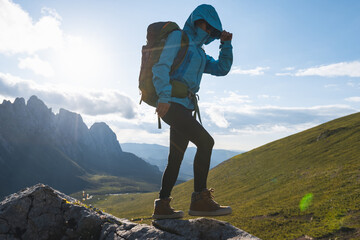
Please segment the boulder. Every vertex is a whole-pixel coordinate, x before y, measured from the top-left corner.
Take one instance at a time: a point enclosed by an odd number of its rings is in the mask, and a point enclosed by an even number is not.
[[[159,220],[153,221],[153,225],[157,228],[162,230],[168,232],[184,237],[186,239],[200,239],[213,240],[230,239],[253,240],[259,239],[242,230],[235,227],[228,222],[220,221],[214,219],[202,218],[195,219],[185,220],[173,219]]]

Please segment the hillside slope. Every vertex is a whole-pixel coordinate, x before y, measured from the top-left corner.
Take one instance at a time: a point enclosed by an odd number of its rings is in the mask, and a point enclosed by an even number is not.
[[[318,239],[327,239],[337,237],[341,239],[360,239],[360,112],[341,118],[337,119],[308,130],[265,145],[246,153],[237,156],[222,163],[209,172],[208,186],[216,189],[215,198],[219,203],[232,206],[233,214],[229,216],[218,217],[263,239],[296,239],[306,235]],[[149,216],[153,208],[153,199],[157,197],[157,192],[140,195],[114,196],[102,199],[95,204],[114,214],[129,217]],[[193,189],[193,180],[175,187],[172,194],[174,207],[183,210],[187,210],[190,203],[190,196]]]

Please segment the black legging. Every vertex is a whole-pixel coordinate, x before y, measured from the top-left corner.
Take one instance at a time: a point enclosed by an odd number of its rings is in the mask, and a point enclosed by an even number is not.
[[[214,144],[214,140],[204,128],[192,115],[192,111],[177,103],[172,103],[166,115],[162,118],[170,127],[170,152],[168,158],[168,163],[162,178],[162,185],[159,196],[161,198],[168,198],[177,179],[180,167],[184,154],[189,142],[190,141],[197,146],[197,150],[194,161],[194,191],[199,192],[206,188],[207,177],[209,169],[212,150]]]

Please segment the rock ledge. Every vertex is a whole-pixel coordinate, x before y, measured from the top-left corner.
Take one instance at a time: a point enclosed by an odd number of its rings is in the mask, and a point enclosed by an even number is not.
[[[126,219],[118,218],[94,208],[91,208],[70,197],[43,184],[38,184],[9,196],[0,203],[0,240],[5,239],[59,239],[63,240],[70,239],[99,239],[103,240],[118,239],[215,239],[231,239],[252,240],[259,239],[225,222],[219,221],[212,219],[202,218],[187,220],[158,220],[153,222],[153,226],[142,224],[133,223]]]

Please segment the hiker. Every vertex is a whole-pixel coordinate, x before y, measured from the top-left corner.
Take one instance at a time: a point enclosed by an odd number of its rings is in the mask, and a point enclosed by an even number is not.
[[[197,150],[194,162],[194,192],[192,193],[189,214],[195,216],[207,216],[226,215],[231,213],[231,208],[227,206],[220,206],[213,198],[213,189],[207,189],[207,179],[214,140],[201,124],[192,116],[192,112],[197,109],[197,94],[203,73],[208,73],[217,76],[224,76],[229,72],[232,64],[232,34],[223,30],[222,25],[215,8],[210,5],[202,4],[195,9],[185,23],[183,30],[189,38],[189,45],[185,56],[179,68],[170,74],[170,69],[179,50],[182,36],[182,31],[174,31],[169,34],[159,60],[152,68],[153,81],[158,97],[156,112],[161,119],[170,126],[170,149],[167,166],[163,174],[159,199],[155,199],[153,218],[158,219],[183,217],[184,213],[180,211],[176,211],[170,207],[170,195],[178,176],[180,166],[186,149],[190,141],[196,145]],[[219,59],[215,60],[210,56],[206,55],[202,47],[217,39],[221,41]],[[188,96],[183,98],[173,97],[172,90],[174,81],[179,82],[188,88]]]

